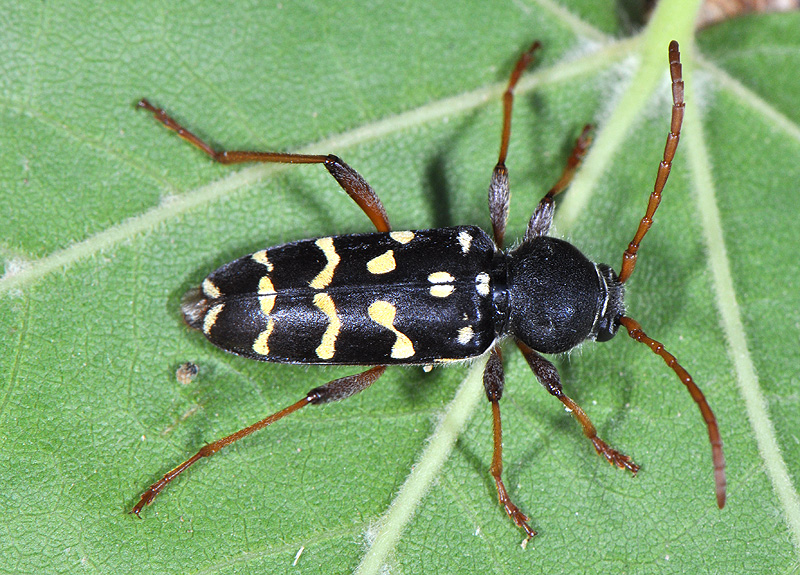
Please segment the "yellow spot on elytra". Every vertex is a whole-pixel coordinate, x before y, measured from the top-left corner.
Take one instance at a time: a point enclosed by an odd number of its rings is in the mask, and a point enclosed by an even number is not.
[[[455,281],[455,278],[447,272],[441,271],[437,272],[431,273],[428,277],[429,282],[434,283],[447,283]]]
[[[466,254],[470,251],[471,243],[473,238],[469,233],[465,231],[461,231],[457,237],[457,239],[461,247],[462,253]]]
[[[261,310],[264,315],[269,315],[274,307],[276,296],[276,292],[271,280],[268,276],[263,276],[259,281],[258,290],[259,296],[259,302]]]
[[[221,293],[217,286],[207,278],[202,282],[202,290],[205,296],[212,299],[216,299],[220,297]]]
[[[270,319],[268,323],[267,328],[260,333],[253,344],[252,349],[257,353],[265,356],[269,354],[268,340],[274,328],[274,320]]]
[[[336,307],[331,297],[325,293],[315,295],[313,303],[318,308],[327,316],[329,323],[322,337],[320,345],[316,348],[315,352],[320,359],[331,359],[335,353],[335,344],[341,328],[341,323],[336,312]]]
[[[258,291],[259,295],[268,295],[276,293],[275,289],[271,280],[268,276],[264,276],[259,280]]]
[[[490,279],[488,273],[480,272],[476,277],[476,290],[479,294],[483,296],[487,296],[490,292]]]
[[[442,298],[448,297],[454,290],[454,286],[451,284],[438,284],[431,287],[429,291],[432,296]]]
[[[463,345],[469,343],[474,336],[474,332],[471,326],[467,326],[459,329],[457,339],[458,343]]]
[[[368,314],[371,319],[383,327],[387,328],[395,334],[396,340],[392,347],[391,357],[397,359],[407,358],[413,356],[415,352],[413,345],[409,338],[394,327],[393,323],[396,316],[396,307],[387,301],[378,300],[371,304],[368,309]]]
[[[273,268],[273,264],[268,260],[267,254],[267,250],[262,250],[252,254],[252,259],[257,262],[267,267],[267,270],[271,272]]]
[[[271,312],[274,307],[276,295],[269,295],[267,296],[260,296],[259,301],[260,307],[263,314],[268,316]]]
[[[402,244],[405,244],[411,241],[416,235],[411,231],[396,231],[394,232],[390,232],[390,238]]]
[[[396,262],[394,258],[393,250],[389,250],[382,254],[372,259],[367,262],[367,268],[370,273],[375,274],[384,274],[393,271],[396,267]]]
[[[220,314],[224,307],[224,304],[218,304],[210,309],[206,314],[203,321],[203,332],[207,335],[209,334],[211,329],[215,323],[219,314]]]
[[[333,278],[334,272],[340,261],[340,257],[336,252],[332,237],[319,238],[315,243],[323,252],[327,260],[326,264],[322,271],[309,283],[309,286],[315,289],[323,289],[329,285]]]
[[[442,271],[431,273],[428,277],[428,281],[436,285],[432,286],[430,289],[430,294],[435,297],[444,298],[450,295],[454,291],[454,287],[451,282],[455,281],[455,279],[449,272]]]

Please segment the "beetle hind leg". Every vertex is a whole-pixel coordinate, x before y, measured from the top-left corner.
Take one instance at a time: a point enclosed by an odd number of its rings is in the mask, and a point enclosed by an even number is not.
[[[315,405],[342,400],[364,390],[371,385],[384,373],[386,366],[377,366],[363,372],[331,381],[324,385],[310,390],[303,399],[253,424],[203,447],[193,456],[170,471],[152,485],[143,493],[138,502],[130,512],[138,516],[144,507],[151,504],[157,495],[173,480],[199,460],[213,455],[221,449],[305,407],[310,404]]]
[[[145,99],[138,101],[138,106],[147,110],[168,129],[177,133],[177,135],[202,151],[215,161],[224,164],[234,164],[255,162],[262,163],[323,164],[340,186],[356,203],[373,223],[379,232],[389,232],[391,228],[386,210],[375,192],[362,176],[335,155],[324,155],[250,151],[219,151],[174,120],[165,110],[157,108]]]

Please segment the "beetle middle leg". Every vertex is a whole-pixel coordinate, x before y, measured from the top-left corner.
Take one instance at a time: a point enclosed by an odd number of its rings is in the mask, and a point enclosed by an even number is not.
[[[522,74],[533,58],[533,54],[542,46],[539,41],[533,43],[529,49],[521,54],[511,74],[507,88],[503,96],[503,123],[499,156],[493,172],[489,188],[489,208],[492,224],[494,241],[499,248],[503,247],[506,224],[508,216],[510,199],[508,172],[505,164],[510,140],[511,122],[513,103],[513,92]]]
[[[508,173],[505,163],[507,156],[510,140],[514,90],[523,72],[533,58],[533,54],[541,47],[538,41],[520,56],[511,74],[508,85],[503,96],[503,121],[499,156],[493,172],[489,188],[489,208],[493,231],[494,241],[499,248],[503,247],[506,224],[509,211],[510,195]],[[590,133],[592,125],[586,125],[578,138],[560,178],[539,203],[530,220],[525,240],[546,234],[551,226],[554,205],[553,198],[567,188],[580,164],[591,141]]]
[[[627,469],[634,475],[638,472],[639,466],[632,461],[630,457],[612,448],[597,436],[596,429],[584,411],[570,398],[564,394],[557,369],[552,363],[530,348],[518,341],[517,345],[537,378],[548,391],[552,395],[559,399],[564,405],[578,420],[582,427],[585,436],[592,442],[597,453],[602,456],[611,464],[622,469]]]
[[[504,373],[500,348],[496,347],[491,350],[484,372],[484,386],[487,397],[491,403],[493,419],[493,457],[490,472],[496,483],[499,501],[508,515],[516,525],[525,531],[527,540],[536,535],[536,531],[531,528],[528,523],[528,518],[510,499],[501,477],[502,473],[502,432],[499,402],[501,398],[504,386]]]
[[[370,219],[380,233],[391,231],[391,227],[386,210],[375,192],[362,176],[335,155],[294,154],[290,153],[247,151],[218,151],[176,121],[163,110],[153,106],[146,98],[138,101],[138,106],[149,111],[167,128],[177,133],[180,137],[205,153],[215,161],[224,164],[234,164],[255,162],[262,163],[323,164],[347,194],[351,197]]]
[[[362,391],[371,385],[384,373],[386,366],[377,366],[361,373],[333,380],[322,386],[310,390],[303,399],[253,424],[203,447],[193,456],[170,471],[148,488],[142,495],[139,501],[130,512],[138,516],[140,512],[145,506],[150,505],[155,498],[167,485],[200,459],[212,456],[221,449],[311,404],[316,405],[342,400]]]

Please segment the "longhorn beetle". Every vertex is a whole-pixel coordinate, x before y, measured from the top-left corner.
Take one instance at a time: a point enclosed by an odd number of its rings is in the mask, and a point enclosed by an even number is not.
[[[640,466],[599,438],[587,414],[563,392],[557,368],[540,354],[564,353],[586,340],[607,341],[624,325],[630,337],[649,346],[675,372],[701,410],[711,443],[718,507],[724,506],[726,489],[722,443],[715,416],[693,378],[661,344],[647,336],[636,321],[624,314],[624,285],[634,270],[641,241],[650,228],[677,148],[684,111],[684,89],[678,44],[673,40],[668,48],[673,100],[670,131],[646,212],[625,252],[619,274],[608,265],[594,263],[568,242],[547,236],[554,212],[554,197],[567,187],[589,144],[589,126],[583,130],[556,185],[539,201],[520,246],[504,251],[503,244],[510,199],[506,159],[509,143],[514,87],[540,45],[537,41],[516,62],[503,98],[503,122],[499,158],[492,175],[488,196],[493,238],[475,226],[392,232],[386,211],[371,186],[337,156],[245,151],[217,151],[144,99],[138,105],[153,113],[156,119],[223,165],[250,162],[322,164],[377,227],[377,232],[298,241],[255,252],[220,267],[183,298],[182,313],[189,326],[201,330],[215,346],[254,360],[303,364],[369,365],[374,367],[313,389],[297,402],[245,428],[205,446],[150,486],[130,512],[138,514],[173,480],[200,459],[311,404],[321,404],[345,399],[371,386],[390,365],[433,365],[489,354],[482,380],[492,410],[494,449],[490,472],[496,484],[499,500],[509,517],[530,538],[536,534],[524,513],[512,502],[502,481],[501,398],[505,382],[499,342],[506,337],[515,341],[540,383],[574,415],[597,452],[610,463],[635,475]]]

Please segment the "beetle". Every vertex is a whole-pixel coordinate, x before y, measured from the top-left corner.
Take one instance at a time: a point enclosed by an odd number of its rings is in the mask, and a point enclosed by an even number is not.
[[[673,40],[668,50],[673,102],[670,129],[645,214],[624,254],[619,274],[606,264],[594,263],[570,243],[547,235],[553,218],[555,196],[567,188],[590,143],[590,126],[579,135],[560,179],[538,203],[521,244],[508,250],[503,248],[510,198],[506,160],[510,138],[514,88],[541,43],[536,42],[518,58],[503,96],[503,119],[499,159],[492,173],[488,196],[492,235],[473,225],[424,230],[393,231],[384,207],[367,181],[337,156],[245,151],[217,151],[144,98],[138,103],[165,126],[221,164],[260,162],[322,164],[371,220],[377,232],[296,241],[252,253],[220,267],[183,298],[182,312],[187,325],[202,331],[211,343],[229,352],[259,361],[304,364],[369,365],[364,372],[333,380],[308,392],[302,399],[260,421],[205,446],[150,486],[130,512],[137,515],[174,479],[199,460],[307,406],[342,400],[372,386],[389,365],[434,365],[488,355],[482,381],[492,410],[494,450],[490,470],[501,506],[528,539],[536,535],[524,513],[512,502],[502,480],[502,429],[499,403],[503,393],[504,375],[499,341],[513,339],[541,384],[575,416],[597,452],[610,463],[635,475],[640,466],[599,438],[587,414],[564,393],[557,368],[541,354],[565,353],[587,340],[609,341],[623,325],[630,337],[649,346],[676,373],[700,409],[710,438],[718,507],[724,507],[726,491],[725,466],[721,436],[712,409],[690,375],[660,343],[646,335],[624,309],[624,286],[634,270],[640,243],[650,228],[677,149],[684,112],[684,88],[678,43]]]

